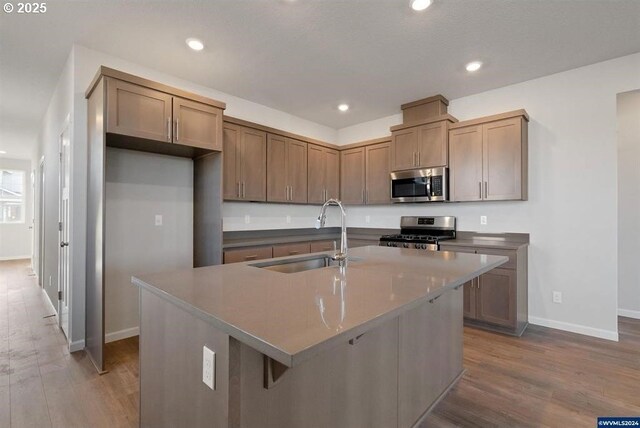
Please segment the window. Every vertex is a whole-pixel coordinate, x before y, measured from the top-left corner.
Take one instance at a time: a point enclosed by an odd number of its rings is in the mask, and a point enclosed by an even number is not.
[[[25,209],[25,171],[7,170],[0,169],[0,224],[15,223],[24,223]]]

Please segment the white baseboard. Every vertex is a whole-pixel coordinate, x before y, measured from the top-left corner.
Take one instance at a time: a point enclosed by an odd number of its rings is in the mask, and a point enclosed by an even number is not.
[[[83,350],[85,347],[85,340],[78,340],[80,341],[71,342],[69,345],[69,350],[71,353]]]
[[[537,325],[561,330],[584,335],[605,339],[617,342],[619,340],[617,331],[604,330],[586,326],[542,318],[529,316],[529,323]]]
[[[632,318],[636,319],[640,319],[640,311],[639,311],[624,309],[619,308],[618,311],[618,315],[624,317]]]
[[[140,335],[139,334],[139,327],[135,327],[122,330],[109,333],[105,334],[105,343],[108,343],[128,338]]]
[[[0,257],[0,261],[22,260],[27,259],[31,259],[31,255],[26,255],[22,256],[16,256]]]

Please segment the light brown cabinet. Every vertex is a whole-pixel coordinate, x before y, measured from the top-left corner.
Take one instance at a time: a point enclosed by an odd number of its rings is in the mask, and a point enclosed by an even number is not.
[[[261,247],[248,247],[224,250],[223,255],[223,263],[225,264],[258,260],[273,258],[273,250],[272,246],[263,246]]]
[[[448,162],[448,124],[453,122],[450,119],[431,122],[409,127],[402,125],[392,127],[391,160],[391,167],[392,171],[398,171],[416,168],[427,168],[441,166],[447,166]]]
[[[459,123],[453,126],[449,133],[450,179],[450,199],[454,201],[527,200],[527,116],[518,110],[510,118],[508,114],[499,115],[500,119],[495,116],[486,119],[487,123],[482,123],[482,119]]]
[[[273,246],[273,257],[280,257],[296,255],[304,254],[308,254],[310,251],[310,245],[307,241],[302,243],[280,244]]]
[[[339,241],[335,240],[326,240],[322,241],[310,241],[310,253],[329,251],[336,250],[339,246]]]
[[[267,201],[274,202],[307,203],[307,143],[293,139],[274,134],[267,134]]]
[[[365,204],[387,204],[391,203],[390,194],[390,143],[383,143],[381,144],[376,144],[365,147],[366,162],[365,187]]]
[[[333,198],[339,198],[340,184],[340,153],[336,150],[311,144],[308,144],[308,203],[315,203],[322,204],[327,200]]]
[[[120,80],[108,78],[107,83],[107,132],[115,134],[171,143],[210,150],[221,150],[222,140],[222,110],[219,108]]]
[[[464,284],[463,299],[463,313],[467,324],[491,329],[511,334],[521,335],[528,322],[527,293],[527,249],[524,245],[516,250],[508,250],[455,246],[457,245],[442,244],[441,250],[467,253],[508,256],[508,262]]]
[[[223,172],[224,200],[266,201],[267,155],[267,137],[265,132],[237,125],[227,123],[224,127]]]
[[[342,151],[340,164],[341,172],[341,201],[346,204],[365,204],[365,185],[366,151],[365,147],[360,147]]]
[[[347,204],[384,204],[391,203],[390,196],[390,142],[367,145],[341,151],[341,201]]]

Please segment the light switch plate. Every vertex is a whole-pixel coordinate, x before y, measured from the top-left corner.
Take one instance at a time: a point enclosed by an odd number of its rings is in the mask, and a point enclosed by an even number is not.
[[[369,215],[365,216],[365,223],[369,224],[371,219]]]
[[[286,223],[289,224],[291,223],[291,217],[292,216],[288,215],[286,217]]]
[[[203,346],[203,365],[202,380],[210,389],[215,390],[215,352],[214,352],[206,346]]]
[[[553,302],[556,303],[562,303],[562,293],[558,291],[554,291],[553,294]]]
[[[483,225],[487,225],[487,216],[480,216],[480,224]]]
[[[159,214],[156,214],[155,217],[155,226],[162,226],[163,222],[163,216]]]
[[[245,215],[244,218],[245,224],[250,224],[251,220],[250,215]]]

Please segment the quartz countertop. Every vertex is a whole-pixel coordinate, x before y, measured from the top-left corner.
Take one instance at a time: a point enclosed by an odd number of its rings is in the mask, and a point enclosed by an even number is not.
[[[292,367],[341,342],[352,339],[405,312],[426,303],[444,293],[506,262],[508,257],[448,252],[436,252],[408,249],[368,246],[349,250],[349,265],[343,270],[335,266],[294,273],[281,273],[253,266],[262,262],[248,262],[180,270],[131,278],[134,284],[170,301],[211,324],[238,340],[287,366]],[[284,259],[305,259],[310,255],[279,258]]]

